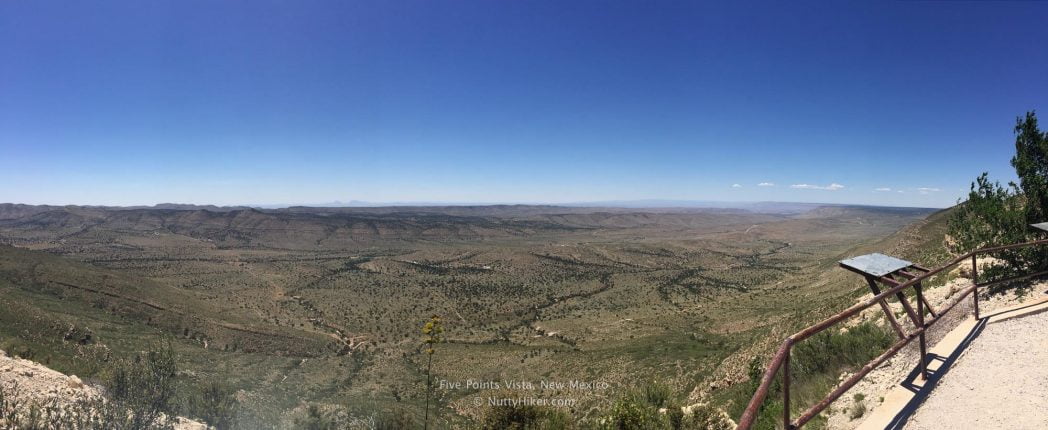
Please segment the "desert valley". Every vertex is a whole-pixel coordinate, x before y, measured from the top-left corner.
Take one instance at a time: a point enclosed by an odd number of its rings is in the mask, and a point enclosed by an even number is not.
[[[85,378],[95,377],[112,357],[130,355],[170,340],[185,378],[181,391],[221,380],[239,399],[239,422],[290,423],[310,410],[349,421],[392,412],[420,421],[427,384],[420,326],[434,314],[444,319],[446,342],[437,345],[433,360],[435,416],[447,426],[481,419],[497,399],[522,397],[562,402],[557,407],[580,419],[595,419],[622,394],[656,383],[682,404],[709,401],[736,417],[750,394],[748,367],[786,333],[848,304],[865,292],[861,279],[836,268],[836,260],[868,250],[888,250],[929,263],[946,255],[942,247],[943,215],[932,210],[854,206],[769,204],[749,209],[641,209],[522,206],[255,209],[175,207],[123,208],[4,205],[0,208],[0,302],[0,349]],[[523,381],[529,387],[477,381]]]

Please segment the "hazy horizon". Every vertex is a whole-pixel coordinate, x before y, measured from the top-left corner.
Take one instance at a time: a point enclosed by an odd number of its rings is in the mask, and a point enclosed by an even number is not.
[[[833,206],[857,206],[942,209],[954,206],[909,206],[821,202],[813,201],[721,201],[699,200],[647,199],[629,200],[582,201],[576,202],[515,202],[511,201],[495,202],[416,201],[397,201],[379,202],[354,200],[344,201],[293,203],[253,203],[231,204],[171,202],[161,202],[141,204],[110,205],[74,203],[44,203],[36,204],[6,201],[0,204],[39,206],[50,206],[105,207],[124,208],[143,207],[147,208],[171,205],[178,206],[217,207],[221,208],[242,207],[262,209],[280,209],[296,207],[335,208],[427,207],[453,206],[544,206],[574,208],[654,209],[699,209],[703,208],[716,209],[744,209],[764,205]]]

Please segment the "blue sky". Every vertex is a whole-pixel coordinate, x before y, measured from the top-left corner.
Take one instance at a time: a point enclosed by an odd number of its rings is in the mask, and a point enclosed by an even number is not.
[[[591,2],[535,1],[435,2],[184,1],[0,2],[0,202],[133,205],[166,202],[226,204],[320,203],[333,201],[564,202],[647,199],[746,201],[772,200],[946,207],[957,200],[980,171],[1010,181],[1014,117],[1034,108],[1048,114],[1048,3],[1030,2]]]

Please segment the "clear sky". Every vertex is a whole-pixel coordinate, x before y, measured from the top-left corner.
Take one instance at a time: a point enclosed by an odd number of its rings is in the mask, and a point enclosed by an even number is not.
[[[0,1],[0,202],[127,205],[166,202],[210,204],[319,203],[356,200],[375,202],[572,202],[645,199],[832,202],[944,207],[955,202],[982,170],[1001,180],[1011,180],[1014,117],[1037,108],[1048,122],[1048,2],[804,2],[414,1],[134,1]]]

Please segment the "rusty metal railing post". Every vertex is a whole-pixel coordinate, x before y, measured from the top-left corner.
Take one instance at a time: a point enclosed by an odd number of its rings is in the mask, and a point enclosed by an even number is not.
[[[974,287],[973,297],[974,307],[974,314],[976,320],[980,319],[979,305],[978,292],[978,279],[977,254],[973,252],[972,257],[972,280]]]
[[[783,396],[783,430],[791,430],[790,405],[790,361],[792,345],[787,347],[782,366]]]
[[[920,375],[922,380],[927,380],[928,377],[927,372],[927,350],[925,332],[922,330],[919,335],[920,355],[919,359]],[[922,298],[922,284],[919,282],[914,285],[917,296],[917,304],[918,324],[920,328],[925,328],[924,305]]]

